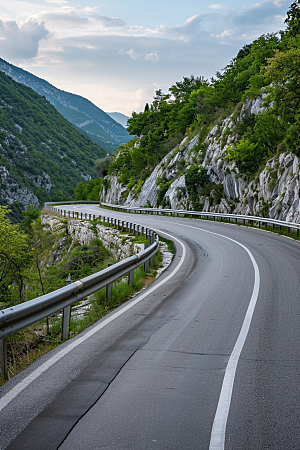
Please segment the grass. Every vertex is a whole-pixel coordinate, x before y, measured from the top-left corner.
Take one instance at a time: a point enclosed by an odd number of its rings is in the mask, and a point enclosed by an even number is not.
[[[8,371],[10,379],[23,370],[34,361],[62,343],[61,335],[62,321],[61,317],[54,316],[49,319],[49,326],[47,334],[47,318],[41,321],[15,333],[7,338]],[[111,300],[107,302],[106,295],[106,289],[104,288],[97,292],[90,298],[89,307],[81,317],[74,315],[71,318],[70,331],[70,337],[73,337],[94,323],[129,299],[144,287],[151,284],[154,281],[157,269],[161,266],[162,256],[159,250],[153,257],[153,265],[146,275],[143,265],[139,266],[134,272],[133,286],[128,285],[128,280],[126,276],[121,279],[116,281],[113,286]],[[4,384],[0,376],[0,386]]]

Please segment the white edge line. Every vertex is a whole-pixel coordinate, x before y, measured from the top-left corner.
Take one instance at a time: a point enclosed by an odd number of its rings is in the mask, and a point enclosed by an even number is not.
[[[257,301],[259,293],[260,283],[260,275],[258,266],[254,257],[250,250],[246,246],[235,240],[221,234],[188,225],[178,224],[179,225],[195,229],[227,239],[235,243],[244,249],[250,258],[254,268],[254,285],[252,294],[246,313],[240,332],[227,364],[217,407],[212,428],[209,450],[224,450],[225,446],[225,438],[226,428],[231,401],[237,365],[239,361],[240,355],[246,340],[249,330]],[[176,224],[174,222],[169,223]]]
[[[167,277],[151,288],[149,288],[141,295],[120,310],[110,316],[81,337],[72,342],[66,347],[36,369],[29,375],[21,381],[5,395],[0,400],[0,411],[4,408],[21,392],[31,383],[48,369],[71,351],[111,322],[134,306],[173,277],[181,267],[185,260],[186,252],[186,248],[183,242],[167,233],[163,231],[162,233],[177,241],[181,246],[183,251],[181,259],[179,263],[176,267]]]

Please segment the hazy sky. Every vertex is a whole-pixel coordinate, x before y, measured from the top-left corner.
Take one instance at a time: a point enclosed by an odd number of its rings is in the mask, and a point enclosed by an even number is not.
[[[241,47],[261,35],[283,29],[285,16],[292,2],[288,0],[265,0],[257,3],[251,0],[230,0],[218,4],[200,0],[154,0],[147,2],[138,0],[0,0],[0,57],[11,63],[23,68],[64,90],[84,96],[106,111],[118,111],[128,115],[133,111],[142,111],[146,102],[151,102],[155,90],[160,88],[165,92],[174,83],[191,74],[209,78],[227,65]]]

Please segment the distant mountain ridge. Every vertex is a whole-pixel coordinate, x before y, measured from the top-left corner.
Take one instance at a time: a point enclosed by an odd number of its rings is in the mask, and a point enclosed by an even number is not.
[[[130,117],[118,112],[106,112],[106,114],[107,114],[117,122],[121,124],[124,128],[127,128],[127,122]]]
[[[0,58],[0,69],[14,80],[31,88],[39,94],[43,96],[71,123],[76,126],[79,130],[108,152],[114,152],[118,149],[120,145],[130,141],[131,137],[125,128],[106,113],[95,105],[90,101],[80,96],[60,90],[46,81],[26,71],[11,64]]]

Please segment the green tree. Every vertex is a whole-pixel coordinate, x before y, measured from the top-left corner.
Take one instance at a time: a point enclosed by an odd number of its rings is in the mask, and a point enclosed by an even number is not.
[[[31,231],[32,226],[33,222],[39,218],[40,214],[40,210],[36,209],[34,205],[29,205],[27,209],[27,210],[22,211],[23,217],[23,219],[20,225],[23,230],[27,232],[27,233]]]
[[[292,4],[287,12],[287,17],[285,21],[285,22],[287,26],[287,33],[292,36],[295,37],[300,34],[300,0],[295,0]]]
[[[230,145],[227,149],[227,154],[229,159],[234,160],[239,168],[245,171],[255,172],[258,168],[263,158],[263,153],[258,150],[258,144],[252,142],[248,139],[243,137],[241,140],[236,143]]]
[[[291,40],[288,51],[275,51],[274,57],[268,60],[268,65],[266,68],[266,78],[271,86],[267,91],[272,94],[269,99],[275,101],[275,107],[281,115],[282,115],[289,121],[297,120],[299,118],[300,106],[300,36]]]
[[[200,189],[204,187],[209,181],[209,176],[205,168],[201,166],[193,165],[195,166],[190,167],[187,172],[185,178],[186,185],[189,195],[195,194],[199,193]]]
[[[109,167],[113,161],[113,156],[111,155],[106,155],[104,158],[98,159],[95,163],[94,169],[98,176],[98,177],[102,177],[106,175]]]
[[[32,255],[28,251],[28,241],[25,233],[21,232],[18,225],[14,225],[9,221],[8,216],[9,211],[7,207],[0,206],[0,286],[2,297],[11,304],[22,302],[24,297],[25,279],[27,275],[27,264]]]
[[[78,183],[75,189],[75,200],[87,200],[86,197],[85,185],[84,184],[81,180],[80,183]]]

